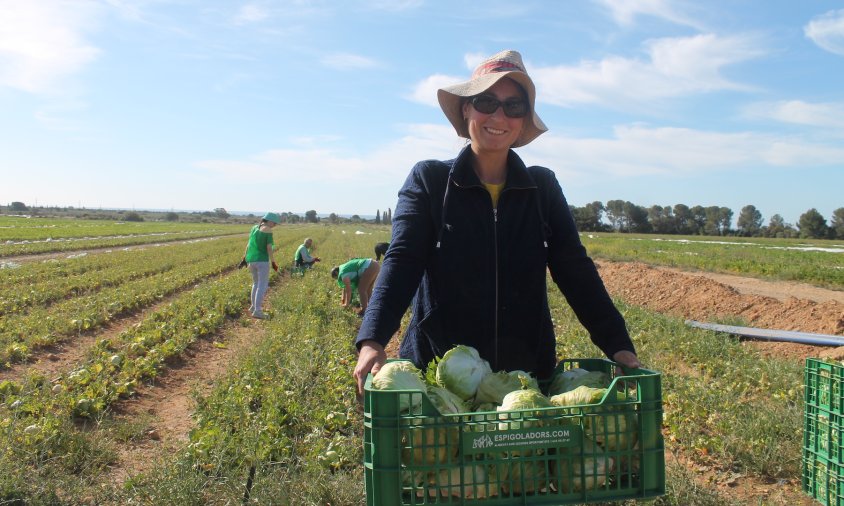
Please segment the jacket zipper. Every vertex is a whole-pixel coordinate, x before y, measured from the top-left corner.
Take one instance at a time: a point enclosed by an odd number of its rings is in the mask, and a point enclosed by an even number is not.
[[[494,229],[493,227],[494,237],[494,259],[495,277],[494,290],[495,294],[494,299],[495,304],[494,325],[494,359],[495,365],[494,370],[499,371],[499,347],[498,343],[499,329],[499,268],[497,230],[497,207],[493,207]]]

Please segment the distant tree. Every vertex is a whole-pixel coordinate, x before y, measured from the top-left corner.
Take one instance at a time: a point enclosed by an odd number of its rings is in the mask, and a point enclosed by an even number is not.
[[[733,212],[730,208],[726,207],[719,207],[719,234],[723,236],[729,234],[731,229],[731,225],[733,216]]]
[[[571,207],[577,230],[582,231],[600,231],[604,228],[601,219],[604,209],[603,204],[599,200],[581,207]]]
[[[697,205],[692,207],[690,211],[692,215],[692,220],[694,224],[694,229],[693,234],[700,235],[704,235],[706,226],[707,218],[707,212],[705,207]]]
[[[15,201],[13,202],[12,202],[9,209],[12,211],[19,212],[28,211],[29,209],[23,202]]]
[[[784,220],[782,216],[777,213],[770,217],[769,224],[762,230],[764,237],[781,238],[787,238],[795,236],[794,230],[790,224],[784,222]]]
[[[386,217],[384,221],[384,224],[392,225],[392,212],[390,208],[388,208],[386,213]]]
[[[686,205],[682,204],[674,204],[673,211],[676,233],[686,235],[695,234],[698,228],[694,220],[694,218],[690,208]]]
[[[165,214],[165,220],[168,221],[179,221],[179,214],[174,212],[169,212]]]
[[[329,216],[328,218],[330,223],[332,224],[336,224],[339,222],[339,218],[338,215],[332,212]]]
[[[624,211],[624,201],[620,200],[608,200],[605,209],[606,217],[610,224],[611,228],[615,231],[622,231],[626,230],[626,223]]]
[[[801,237],[817,239],[822,238],[826,238],[828,233],[828,227],[825,219],[814,207],[799,217],[798,227]]]
[[[720,208],[717,206],[709,206],[705,208],[706,220],[703,227],[703,234],[713,236],[720,235]]]
[[[737,228],[740,234],[744,236],[758,236],[761,232],[763,219],[760,211],[759,211],[752,205],[745,205],[742,209],[737,219]]]
[[[126,213],[126,214],[123,219],[126,221],[131,222],[143,222],[144,218],[138,213],[134,211],[133,211]]]
[[[309,223],[316,223],[319,221],[317,216],[317,212],[314,210],[308,210],[305,214],[305,221]]]
[[[376,212],[376,216],[374,222],[376,224],[381,224],[381,219],[380,210],[377,210]]]
[[[224,219],[226,219],[230,217],[230,215],[226,210],[225,208],[215,208],[214,211],[214,215],[219,218]]]
[[[648,212],[646,208],[632,203],[627,200],[624,204],[624,213],[627,224],[628,231],[634,233],[647,233],[651,231],[651,227],[648,221]]]
[[[665,234],[671,234],[676,233],[676,221],[674,216],[672,207],[668,206],[652,205],[647,211],[648,219],[651,229],[654,233]]]
[[[350,220],[354,223],[358,223],[362,221],[359,215],[355,214],[351,216]]]
[[[837,209],[833,211],[833,215],[831,219],[830,234],[831,238],[836,239],[844,239],[844,207]]]

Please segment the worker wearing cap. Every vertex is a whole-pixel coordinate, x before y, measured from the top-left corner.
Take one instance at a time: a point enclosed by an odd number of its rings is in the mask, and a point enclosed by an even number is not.
[[[273,257],[274,244],[272,230],[280,221],[279,214],[272,212],[268,212],[263,217],[260,223],[252,227],[246,249],[245,258],[252,276],[251,303],[249,310],[253,317],[261,319],[268,317],[262,310],[262,303],[269,284],[269,271],[271,266],[277,271],[277,265]]]

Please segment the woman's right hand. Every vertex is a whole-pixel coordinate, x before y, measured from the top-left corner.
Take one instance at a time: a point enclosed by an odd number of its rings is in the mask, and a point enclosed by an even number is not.
[[[357,363],[353,375],[357,383],[358,396],[363,397],[364,385],[368,373],[376,374],[386,361],[386,353],[384,349],[380,344],[373,340],[364,340],[361,344]]]

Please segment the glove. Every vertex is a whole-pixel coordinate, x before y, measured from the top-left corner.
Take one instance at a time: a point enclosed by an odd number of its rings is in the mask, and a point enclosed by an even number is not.
[[[239,268],[243,268],[247,266],[247,262],[246,261],[244,256],[237,266]]]
[[[274,261],[272,261],[272,267],[277,273],[279,269],[279,268],[277,263]]]

